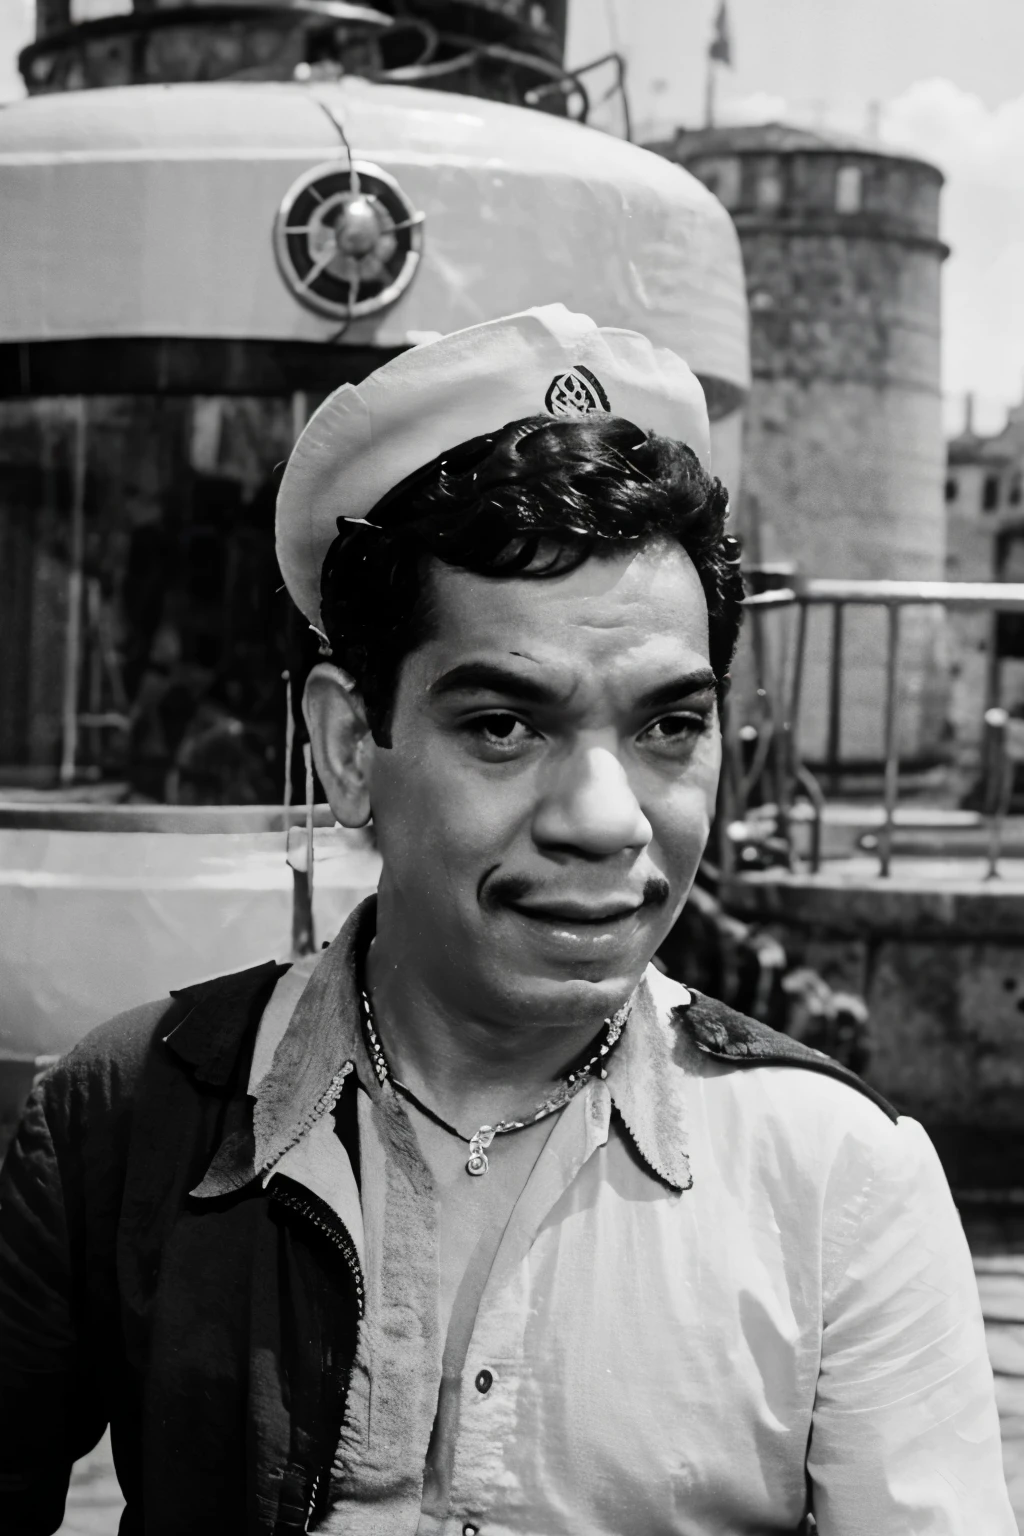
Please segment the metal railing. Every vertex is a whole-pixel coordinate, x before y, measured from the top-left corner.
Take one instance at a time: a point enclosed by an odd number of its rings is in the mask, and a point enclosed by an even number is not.
[[[984,812],[988,827],[988,874],[996,875],[1013,776],[1006,752],[1007,714],[1000,706],[995,616],[1000,613],[1024,614],[1024,584],[789,578],[787,585],[748,595],[746,605],[760,721],[737,726],[731,708],[726,708],[724,820],[744,816],[755,785],[765,787],[774,806],[776,839],[793,867],[792,814],[795,797],[802,790],[811,809],[810,869],[820,870],[826,794],[822,786],[801,758],[798,735],[804,691],[810,610],[815,607],[831,609],[831,633],[825,727],[826,743],[825,773],[834,792],[841,775],[840,748],[844,668],[844,621],[848,607],[880,607],[886,617],[884,710],[882,722],[882,815],[877,846],[880,876],[890,876],[901,769],[898,711],[903,611],[908,608],[937,605],[946,610],[972,610],[990,613],[986,685],[979,744],[984,786]],[[797,611],[791,654],[771,664],[767,628],[777,613]],[[727,834],[719,851],[724,867],[730,863]]]

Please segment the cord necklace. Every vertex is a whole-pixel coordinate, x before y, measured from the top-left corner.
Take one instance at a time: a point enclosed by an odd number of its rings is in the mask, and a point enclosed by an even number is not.
[[[396,1079],[391,1071],[374,1024],[374,1013],[365,988],[361,993],[365,1031],[372,1063],[380,1085],[387,1083],[430,1121],[451,1136],[468,1143],[470,1149],[465,1171],[472,1176],[484,1176],[489,1166],[487,1151],[496,1136],[521,1130],[559,1111],[578,1093],[598,1067],[602,1079],[607,1075],[606,1067],[599,1065],[617,1043],[628,1019],[630,1006],[628,1002],[607,1021],[600,1046],[584,1064],[561,1079],[553,1093],[525,1118],[498,1122],[495,1126],[482,1125],[468,1138],[421,1101],[413,1091]]]

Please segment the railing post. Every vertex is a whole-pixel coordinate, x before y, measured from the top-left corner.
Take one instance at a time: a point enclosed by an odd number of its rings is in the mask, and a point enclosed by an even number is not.
[[[790,693],[785,725],[786,735],[786,772],[794,793],[800,778],[801,767],[798,736],[806,645],[808,610],[806,602],[798,603]],[[790,839],[790,852],[793,844]]]
[[[768,673],[767,647],[761,606],[753,605],[751,609],[751,638],[755,677],[756,697],[761,719],[757,728],[757,745],[751,766],[745,776],[742,798],[745,805],[762,774],[775,762],[777,724],[773,694]]]
[[[988,616],[988,624],[986,664],[986,708],[1000,707],[1002,694],[1001,679],[1001,668],[999,652],[999,610],[993,609]]]
[[[802,762],[799,741],[799,733],[809,617],[809,602],[800,600],[798,611],[787,727],[788,764],[791,782],[795,790],[798,785],[805,790],[812,814],[809,860],[811,874],[820,873],[824,806],[824,797],[818,782]]]
[[[885,754],[884,787],[884,819],[879,843],[880,874],[887,878],[890,872],[895,813],[898,796],[899,762],[899,751],[897,717],[898,669],[900,626],[900,608],[895,601],[887,604],[888,632],[884,750]]]
[[[839,762],[841,746],[841,693],[843,658],[843,639],[844,603],[836,600],[832,605],[832,638],[830,664],[828,731],[826,757],[829,787],[832,793],[837,793],[839,786]]]
[[[987,879],[998,878],[1004,819],[1008,809],[1013,780],[1012,766],[1007,756],[1007,729],[1009,718],[1007,711],[1001,708],[988,708],[984,716],[984,810],[989,819],[989,835]]]
[[[787,656],[785,616],[781,616],[781,622],[774,672],[768,698],[778,697],[778,714],[773,710],[774,731],[772,745],[772,762],[773,796],[775,804],[775,833],[785,847],[788,868],[793,868],[792,835],[790,816],[792,797],[792,761],[790,713],[787,695]]]
[[[801,600],[798,605],[797,628],[794,649],[793,668],[788,716],[791,747],[791,760],[795,771],[799,753],[797,736],[802,698],[802,691],[808,619],[808,604]]]

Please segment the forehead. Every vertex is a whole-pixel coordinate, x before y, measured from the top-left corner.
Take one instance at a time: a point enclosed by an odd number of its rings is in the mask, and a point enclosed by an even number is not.
[[[552,579],[520,578],[493,579],[436,563],[431,572],[432,637],[423,648],[430,670],[445,668],[464,653],[515,656],[560,670],[583,667],[608,672],[631,668],[708,664],[708,610],[700,580],[690,557],[676,542],[657,540],[634,550],[589,559],[573,572]]]

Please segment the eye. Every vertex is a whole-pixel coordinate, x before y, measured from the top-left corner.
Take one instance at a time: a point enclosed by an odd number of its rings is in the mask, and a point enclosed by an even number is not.
[[[523,745],[534,734],[526,724],[513,714],[495,711],[487,714],[478,716],[470,722],[470,727],[483,743],[493,747],[509,749]]]
[[[664,717],[652,723],[642,735],[641,739],[656,747],[680,749],[687,746],[706,730],[707,724],[707,717],[697,712],[678,712]]]

